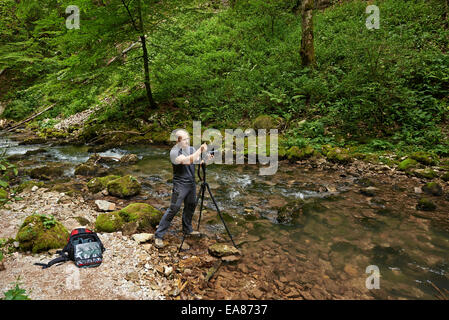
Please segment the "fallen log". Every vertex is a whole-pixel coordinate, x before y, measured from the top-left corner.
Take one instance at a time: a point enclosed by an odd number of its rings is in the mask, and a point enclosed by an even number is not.
[[[6,130],[6,132],[9,132],[19,127],[25,123],[33,119],[43,113],[55,106],[55,104],[53,104],[48,107],[34,115],[28,118],[27,119],[20,122],[16,125]]]

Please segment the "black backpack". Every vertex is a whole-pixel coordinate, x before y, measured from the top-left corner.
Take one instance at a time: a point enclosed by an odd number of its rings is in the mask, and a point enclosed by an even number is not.
[[[98,267],[102,262],[102,255],[105,249],[101,241],[96,233],[84,228],[77,228],[72,231],[68,239],[68,242],[64,248],[56,252],[60,254],[60,257],[53,259],[48,264],[36,263],[34,264],[42,267],[43,269],[47,268],[57,263],[64,262],[71,260],[74,261],[76,266],[81,268],[86,267]]]

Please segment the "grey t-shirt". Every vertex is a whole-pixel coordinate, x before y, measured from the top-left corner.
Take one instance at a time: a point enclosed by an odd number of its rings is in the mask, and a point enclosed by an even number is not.
[[[195,183],[195,164],[186,165],[184,164],[176,164],[175,160],[179,155],[183,154],[184,156],[188,156],[194,153],[196,149],[190,145],[188,150],[180,148],[177,144],[170,150],[170,158],[173,168],[173,182],[186,183]]]

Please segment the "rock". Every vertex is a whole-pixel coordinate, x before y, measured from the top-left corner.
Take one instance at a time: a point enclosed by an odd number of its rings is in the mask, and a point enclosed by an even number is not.
[[[298,199],[290,202],[286,205],[282,207],[278,210],[278,214],[276,218],[278,222],[279,223],[288,224],[299,218],[302,214],[302,209],[304,205],[304,201],[300,199]]]
[[[117,211],[114,211],[116,212],[104,213],[99,215],[96,220],[95,224],[95,228],[97,232],[116,232],[122,229],[124,222]]]
[[[437,174],[434,170],[427,168],[425,169],[412,169],[410,172],[414,175],[419,178],[430,179],[434,178],[438,175]]]
[[[232,255],[240,255],[240,251],[234,247],[226,244],[218,243],[212,244],[214,245],[209,246],[208,250],[211,255],[217,257],[222,257]]]
[[[441,177],[442,180],[446,182],[448,182],[449,180],[449,172],[445,172],[447,173],[444,173]]]
[[[39,188],[38,186],[34,185],[31,189],[32,192],[36,192]]]
[[[140,244],[148,241],[153,239],[154,238],[154,234],[146,233],[139,233],[141,234],[136,234],[132,235],[132,239],[138,243]]]
[[[430,200],[426,198],[420,198],[416,207],[417,210],[428,211],[433,211],[436,209],[436,205]]]
[[[120,176],[114,175],[107,175],[109,176],[101,177],[97,177],[90,180],[87,184],[89,191],[93,193],[97,193],[107,188],[107,184],[111,181],[120,178]]]
[[[357,276],[358,274],[357,269],[353,266],[349,264],[346,264],[344,268],[344,271],[349,275],[353,277]]]
[[[139,160],[137,155],[135,154],[127,154],[123,156],[122,156],[120,160],[121,163],[134,163],[138,161]]]
[[[114,203],[103,200],[95,200],[95,203],[100,211],[113,211],[116,209],[116,205]]]
[[[189,250],[190,249],[190,245],[188,243],[184,242],[181,248],[181,250]]]
[[[331,149],[327,152],[326,156],[328,160],[335,163],[346,164],[350,162],[352,160],[347,149],[340,148],[336,147]]]
[[[261,129],[265,129],[269,131],[269,129],[272,129],[277,127],[277,121],[272,117],[268,115],[260,115],[254,120],[253,124],[253,128],[256,130]]]
[[[414,192],[418,194],[421,194],[422,192],[422,188],[420,187],[414,187]]]
[[[48,165],[44,166],[31,169],[29,173],[30,177],[34,179],[47,180],[51,180],[54,178],[60,177],[64,174],[64,170],[62,167],[55,165]]]
[[[144,250],[148,252],[152,250],[153,245],[151,244],[145,244],[142,246]]]
[[[377,192],[378,188],[372,187],[366,187],[368,188],[364,188],[360,189],[360,193],[366,196],[370,197],[374,197],[376,194],[376,190]]]
[[[128,175],[111,181],[107,184],[107,190],[110,195],[115,196],[121,198],[125,198],[133,196],[139,194],[141,189],[141,185],[137,179],[132,176]]]
[[[18,241],[14,241],[13,244],[13,245],[15,248],[19,248],[19,242]]]
[[[250,292],[254,297],[255,299],[259,300],[263,297],[263,293],[259,288],[255,288],[250,291]]]
[[[409,156],[410,158],[415,160],[425,165],[436,165],[438,162],[438,157],[435,155],[431,153],[420,151],[416,152],[415,152]]]
[[[398,170],[403,171],[408,171],[412,168],[416,166],[418,162],[416,160],[409,158],[406,159],[399,163],[398,168]]]
[[[136,224],[138,228],[132,227],[137,231],[144,231],[151,227],[156,227],[162,216],[161,212],[150,205],[145,203],[133,203],[120,210],[108,213],[100,214],[97,218],[95,225],[98,231],[109,232],[114,232],[125,229],[125,224],[127,229],[130,224]],[[133,232],[127,232],[127,234],[131,234]]]
[[[93,154],[86,162],[79,165],[75,168],[75,175],[88,176],[105,176],[107,173],[107,169],[99,163],[100,158],[102,157],[97,154]]]
[[[300,148],[296,146],[292,146],[286,153],[288,161],[292,162],[304,160],[309,158],[313,155],[315,150],[311,146],[307,146],[303,148]]]
[[[168,266],[164,266],[164,274],[167,278],[173,271],[173,268]]]
[[[231,255],[233,256],[225,256],[220,259],[224,262],[226,262],[231,263],[239,261],[241,258],[241,256]]]
[[[424,186],[422,187],[422,191],[428,194],[437,196],[441,196],[443,193],[442,187],[437,183],[435,182],[429,182]]]
[[[19,248],[23,251],[31,251],[35,253],[55,248],[61,248],[65,246],[69,234],[65,227],[51,216],[47,216],[34,214],[26,218],[20,228],[16,236],[16,238],[19,243]]]

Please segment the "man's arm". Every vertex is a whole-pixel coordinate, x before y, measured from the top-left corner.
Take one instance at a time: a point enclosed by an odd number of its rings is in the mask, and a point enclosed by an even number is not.
[[[195,161],[199,159],[200,154],[204,151],[207,151],[207,145],[204,143],[201,147],[192,154],[188,156],[182,155],[182,154],[178,156],[175,160],[175,163],[178,164],[190,165],[191,164]]]

